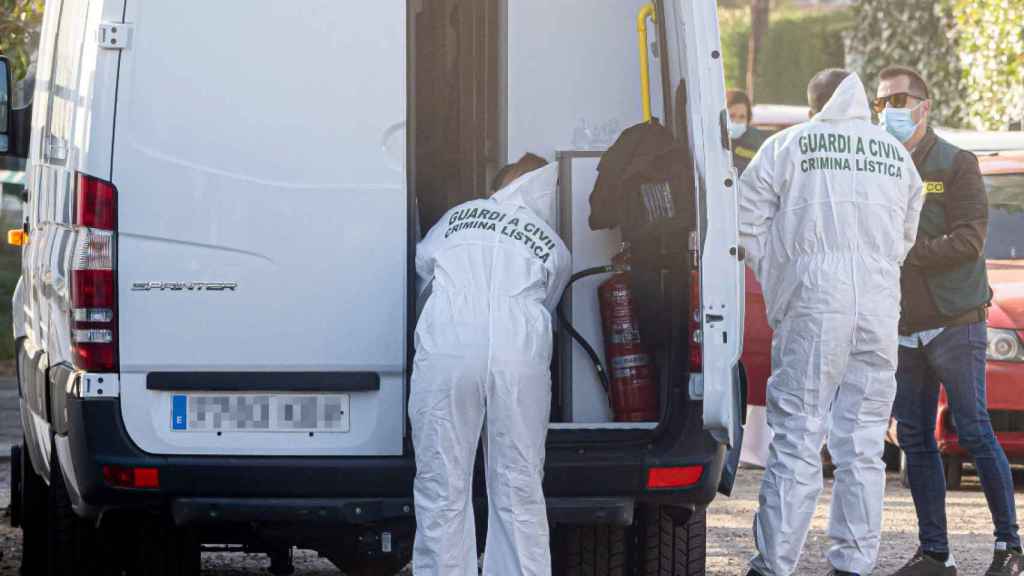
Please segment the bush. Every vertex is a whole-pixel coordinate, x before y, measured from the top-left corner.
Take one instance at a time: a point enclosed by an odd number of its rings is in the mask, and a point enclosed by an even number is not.
[[[813,11],[783,10],[774,12],[759,57],[759,68],[755,77],[755,99],[760,103],[806,105],[806,84],[816,72],[829,67],[843,67],[846,59],[843,37],[853,26],[850,11]],[[750,31],[749,12],[744,10],[730,11],[723,10],[720,15],[723,55],[726,83],[728,87],[746,90],[747,53]]]
[[[956,0],[952,8],[957,24],[957,39],[964,74],[963,78],[968,104],[968,122],[978,128],[1002,129],[1014,121],[1024,120],[1024,0]]]
[[[917,69],[929,83],[933,101],[932,122],[954,127],[962,126],[966,111],[959,55],[955,40],[956,24],[945,0],[858,0],[854,7],[855,27],[850,44],[850,66],[860,72],[870,94],[875,92],[878,71],[892,64],[908,65]]]
[[[884,65],[895,63],[910,65],[920,70],[932,89],[934,122],[955,127],[1003,129],[1012,122],[1024,118],[1024,0],[859,0],[854,7],[856,27],[851,44],[854,66],[873,84],[874,77]]]

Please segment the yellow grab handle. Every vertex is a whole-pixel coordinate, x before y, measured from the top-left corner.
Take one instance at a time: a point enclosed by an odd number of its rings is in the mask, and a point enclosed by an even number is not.
[[[12,229],[8,230],[7,237],[8,244],[12,246],[24,246],[28,240],[28,234],[22,229]]]
[[[639,49],[641,73],[641,90],[644,122],[650,122],[652,117],[651,91],[647,19],[656,22],[656,11],[654,3],[648,3],[641,8],[637,16],[637,28],[639,40]]]

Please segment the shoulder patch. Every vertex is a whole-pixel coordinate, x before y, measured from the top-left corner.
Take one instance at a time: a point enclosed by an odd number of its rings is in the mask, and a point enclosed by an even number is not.
[[[939,194],[944,193],[944,186],[943,182],[939,181],[924,181],[925,189],[925,194]]]
[[[756,151],[752,149],[740,146],[735,146],[734,152],[738,157],[749,159],[753,159],[756,154]]]

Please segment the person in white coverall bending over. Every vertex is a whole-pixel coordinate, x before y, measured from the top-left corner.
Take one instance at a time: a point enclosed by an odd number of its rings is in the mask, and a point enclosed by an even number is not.
[[[433,284],[415,332],[415,354],[409,408],[417,469],[414,488],[417,527],[412,565],[416,576],[476,576],[478,572],[472,494],[472,478],[476,452],[482,429],[486,431],[484,447],[489,516],[483,573],[489,576],[550,575],[549,532],[542,483],[546,433],[549,421],[551,390],[550,364],[553,346],[551,309],[557,304],[570,275],[570,253],[549,223],[554,212],[557,166],[530,154],[497,175],[494,195],[457,206],[446,213],[417,247],[416,268],[421,280]]]
[[[869,575],[875,565],[879,544],[885,477],[882,459],[884,437],[895,395],[900,305],[900,267],[915,239],[922,202],[922,182],[906,149],[884,130],[872,124],[865,89],[856,74],[834,68],[818,73],[808,86],[811,121],[787,129],[768,139],[742,176],[740,190],[740,234],[749,264],[763,286],[769,321],[775,331],[772,347],[772,374],[767,384],[767,420],[773,435],[753,527],[758,555],[752,560],[750,575],[787,576],[794,573],[823,484],[820,451],[827,432],[829,451],[836,468],[828,534],[833,543],[827,555],[835,574]]]

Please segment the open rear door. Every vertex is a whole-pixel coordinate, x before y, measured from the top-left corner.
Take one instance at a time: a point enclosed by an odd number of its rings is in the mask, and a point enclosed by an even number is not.
[[[669,23],[669,38],[674,52],[679,55],[679,66],[673,73],[685,78],[686,108],[689,112],[688,125],[696,175],[699,207],[702,342],[703,350],[703,386],[692,387],[692,391],[703,396],[705,429],[719,441],[737,449],[741,436],[741,393],[737,367],[742,349],[743,334],[744,274],[738,235],[737,177],[732,166],[726,125],[725,92],[716,3],[708,1],[665,0],[663,4]]]

